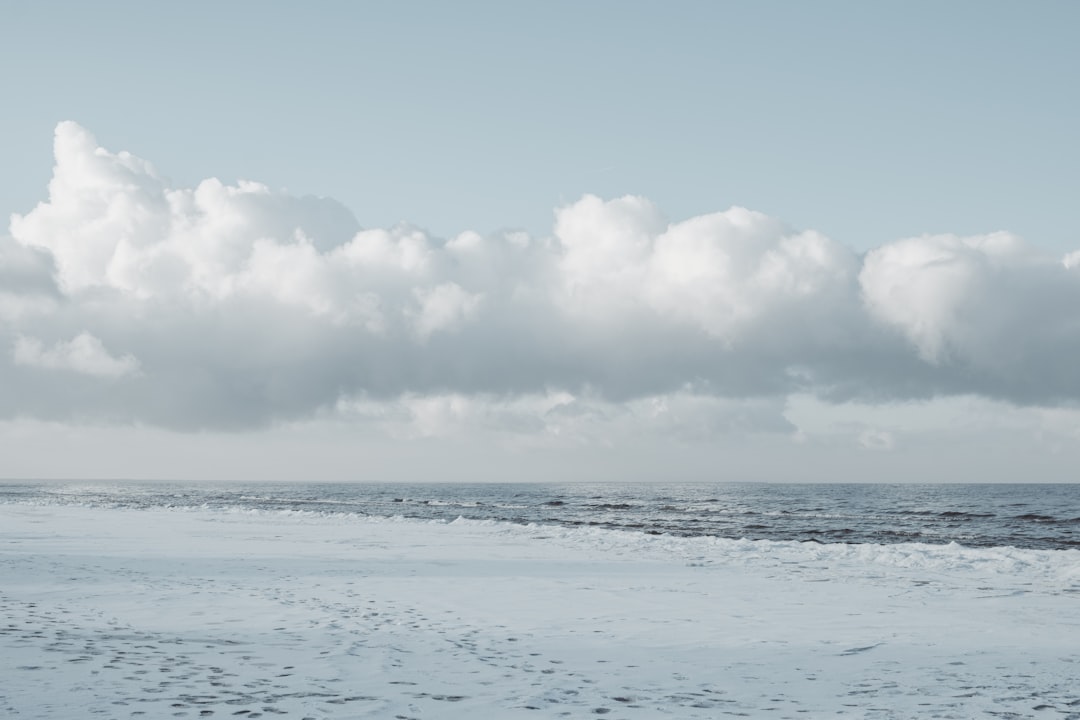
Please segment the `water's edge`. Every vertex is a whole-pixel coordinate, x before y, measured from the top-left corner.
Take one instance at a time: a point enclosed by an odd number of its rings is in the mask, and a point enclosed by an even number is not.
[[[956,543],[971,547],[1009,546],[1032,549],[1080,548],[1080,485],[985,484],[953,485],[816,484],[469,484],[202,484],[118,482],[0,482],[0,503],[135,508],[190,508],[304,511],[328,515],[344,514],[451,521],[459,517],[503,522],[637,531],[675,536],[855,544]]]

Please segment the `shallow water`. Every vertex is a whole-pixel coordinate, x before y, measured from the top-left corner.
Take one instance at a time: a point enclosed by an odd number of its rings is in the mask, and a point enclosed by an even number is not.
[[[913,542],[940,544],[953,542],[972,547],[1008,546],[1039,549],[1080,548],[1080,484],[970,484],[950,485],[880,484],[344,484],[169,484],[165,483],[9,482],[0,484],[0,503],[148,508],[161,507],[352,514],[450,520],[460,517],[508,522],[637,530],[658,534],[859,544]]]

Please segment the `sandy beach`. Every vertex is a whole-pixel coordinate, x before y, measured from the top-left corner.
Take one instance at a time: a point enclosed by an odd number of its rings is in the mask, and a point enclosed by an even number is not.
[[[16,718],[240,717],[351,718],[762,717],[969,718],[979,716],[1080,718],[1080,552],[913,545],[828,545],[673,538],[624,532],[515,526],[473,521],[443,523],[291,513],[147,510],[0,505],[0,715]]]

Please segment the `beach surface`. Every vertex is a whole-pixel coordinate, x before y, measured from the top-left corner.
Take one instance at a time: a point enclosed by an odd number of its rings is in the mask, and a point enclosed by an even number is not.
[[[481,521],[436,522],[308,513],[102,508],[0,504],[0,716],[16,718],[270,718],[583,718],[854,717],[863,718],[1080,717],[1080,550],[969,549],[956,545],[857,545],[680,538],[619,531],[512,525]]]

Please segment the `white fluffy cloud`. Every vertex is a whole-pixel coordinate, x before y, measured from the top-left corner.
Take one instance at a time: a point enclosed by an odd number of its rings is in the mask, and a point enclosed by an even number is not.
[[[193,188],[175,188],[147,162],[127,153],[107,152],[80,126],[66,121],[56,128],[55,167],[47,201],[10,221],[10,238],[0,237],[0,344],[12,349],[0,365],[0,417],[107,417],[181,428],[244,427],[376,404],[382,408],[365,414],[434,430],[458,423],[500,423],[548,434],[571,408],[544,403],[567,396],[574,411],[615,424],[629,413],[640,425],[722,429],[737,426],[786,432],[781,399],[795,391],[833,399],[889,400],[969,393],[1024,404],[1052,405],[1080,400],[1080,380],[1071,360],[1080,350],[1080,267],[1075,254],[1053,259],[1005,232],[978,237],[932,236],[896,241],[862,256],[816,232],[799,230],[742,207],[671,223],[644,197],[585,198],[557,210],[552,236],[539,238],[513,232],[484,237],[470,231],[444,241],[412,226],[362,230],[348,211],[333,200],[293,196],[253,182],[204,181]]]
[[[635,321],[643,312],[671,323],[692,327],[729,344],[760,327],[825,310],[830,314],[848,301],[858,267],[856,255],[816,232],[797,232],[763,214],[737,207],[673,224],[665,222],[657,208],[642,197],[626,197],[606,202],[595,196],[589,196],[558,211],[555,228],[564,307],[606,323],[622,314]]]

